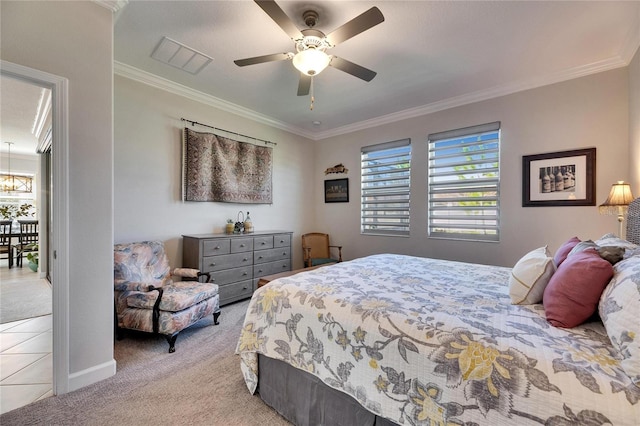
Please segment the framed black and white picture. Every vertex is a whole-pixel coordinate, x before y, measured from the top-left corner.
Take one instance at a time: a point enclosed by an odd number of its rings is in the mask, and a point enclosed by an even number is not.
[[[595,176],[596,148],[584,149],[523,156],[523,198],[522,203],[523,207],[548,206],[595,206]]]

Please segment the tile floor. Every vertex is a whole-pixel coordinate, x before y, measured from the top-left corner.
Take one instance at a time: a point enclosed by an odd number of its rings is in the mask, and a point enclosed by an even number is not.
[[[52,386],[53,369],[52,354],[52,315],[44,316],[0,324],[0,414],[4,413],[36,401],[53,395]],[[5,267],[1,267],[1,277],[4,281],[7,277]],[[15,270],[21,268],[11,268],[12,279],[20,272]]]

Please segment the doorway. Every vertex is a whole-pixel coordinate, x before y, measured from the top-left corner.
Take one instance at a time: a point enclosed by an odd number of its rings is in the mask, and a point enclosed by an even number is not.
[[[0,334],[2,341],[0,349],[1,378],[0,387],[0,414],[49,396],[53,396],[53,372],[52,345],[53,341],[52,292],[48,267],[47,236],[46,231],[51,218],[47,207],[50,203],[49,176],[46,163],[51,150],[51,89],[2,75],[0,79],[2,115],[0,119],[3,137],[1,169],[0,208],[5,233],[3,258],[0,262]]]
[[[46,208],[40,209],[46,212],[45,222],[49,225],[45,232],[41,227],[40,234],[43,242],[40,246],[40,254],[41,264],[52,285],[52,356],[53,372],[52,395],[69,392],[69,322],[68,313],[69,273],[68,242],[69,238],[68,199],[68,79],[2,60],[0,64],[0,73],[2,78],[9,78],[51,90],[51,115],[50,152],[40,164],[40,174],[46,176],[43,180],[46,191],[44,197],[48,202]],[[46,261],[46,266],[42,265]]]

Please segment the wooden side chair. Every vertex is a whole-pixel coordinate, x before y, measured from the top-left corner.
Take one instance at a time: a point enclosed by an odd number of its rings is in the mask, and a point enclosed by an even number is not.
[[[23,258],[26,253],[31,252],[38,251],[39,249],[38,245],[39,241],[39,227],[38,220],[18,220],[20,227],[19,241],[17,246],[16,261],[16,266],[23,267]]]
[[[0,223],[0,255],[7,255],[9,269],[13,267],[14,253],[14,248],[11,242],[12,234],[12,220],[2,220]]]
[[[342,261],[342,246],[330,245],[329,235],[324,233],[309,233],[302,235],[303,258],[305,267],[317,266],[324,264],[340,262]],[[337,256],[332,256],[332,248],[333,252],[337,252]]]

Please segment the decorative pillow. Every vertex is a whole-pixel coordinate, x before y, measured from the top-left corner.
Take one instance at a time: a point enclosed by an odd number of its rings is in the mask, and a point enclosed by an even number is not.
[[[639,247],[639,246],[628,241],[618,237],[615,234],[609,233],[594,242],[600,247],[619,247],[625,250],[624,258],[629,257],[633,251]]]
[[[569,253],[580,241],[577,237],[573,237],[563,244],[556,252],[553,259],[555,264],[556,268],[560,266],[562,262],[566,259]]]
[[[598,246],[591,240],[584,240],[586,241],[581,241],[574,246],[568,254],[567,256],[571,256],[571,255],[576,253],[581,252],[589,248],[592,248],[597,249]]]
[[[640,322],[637,318],[640,314],[640,256],[632,256],[616,264],[614,268],[614,276],[610,283],[605,289],[599,303],[599,312],[609,337],[614,347],[622,357],[620,364],[623,369],[635,384],[640,388]]]
[[[622,260],[625,253],[625,249],[621,247],[615,246],[608,246],[600,247],[594,243],[592,240],[580,241],[569,253],[568,256],[570,256],[574,254],[585,250],[591,248],[595,249],[602,258],[606,260],[613,265]]]
[[[598,308],[598,303],[604,288],[609,282],[613,274],[613,268],[611,264],[600,257],[594,249],[588,249],[566,258],[553,275],[544,291],[543,302],[547,320],[555,327],[572,328],[586,321]]]
[[[534,250],[528,253],[519,260],[512,270],[509,282],[509,293],[512,304],[520,304],[524,305],[540,303],[542,300],[543,292],[555,270],[553,259],[545,246]]]

